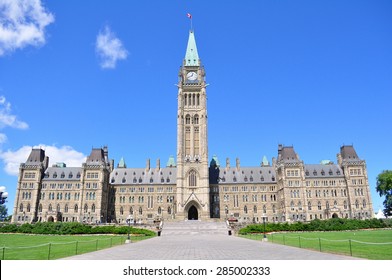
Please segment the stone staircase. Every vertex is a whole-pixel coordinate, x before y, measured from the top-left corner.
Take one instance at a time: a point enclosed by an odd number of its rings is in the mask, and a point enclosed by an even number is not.
[[[228,230],[225,222],[219,221],[210,221],[190,220],[185,221],[171,222],[164,222],[161,235],[163,236],[166,235],[228,235]]]

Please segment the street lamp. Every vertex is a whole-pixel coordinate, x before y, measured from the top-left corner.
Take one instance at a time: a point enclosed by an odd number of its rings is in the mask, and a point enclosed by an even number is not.
[[[127,225],[128,223],[128,236],[126,241],[124,242],[127,243],[131,243],[130,235],[130,231],[131,219],[132,218],[130,214],[126,220]]]
[[[264,230],[263,237],[263,241],[267,241],[266,232],[266,215],[264,214],[262,215],[263,221]]]

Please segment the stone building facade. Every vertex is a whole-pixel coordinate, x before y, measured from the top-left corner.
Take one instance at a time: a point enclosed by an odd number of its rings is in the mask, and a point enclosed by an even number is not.
[[[372,204],[365,161],[359,158],[353,146],[342,146],[337,156],[337,163],[324,161],[319,164],[305,164],[299,157],[292,146],[278,145],[277,158],[273,158],[271,163],[264,157],[259,167],[242,167],[238,158],[234,167],[230,165],[230,160],[226,158],[226,164],[222,167],[216,155],[209,161],[208,152],[207,95],[206,90],[205,71],[198,54],[194,32],[190,31],[185,57],[179,72],[178,88],[177,133],[177,149],[176,160],[171,156],[166,165],[162,167],[159,158],[153,168],[148,159],[144,168],[127,168],[124,158],[115,166],[113,160],[109,160],[108,147],[94,148],[81,167],[67,167],[65,163],[58,163],[49,167],[49,158],[42,149],[32,149],[27,161],[20,165],[16,197],[13,212],[13,222],[21,223],[41,221],[72,221],[90,223],[104,223],[108,222],[123,223],[128,219],[136,223],[149,223],[155,220],[212,219],[226,219],[232,217],[242,221],[260,223],[264,219],[270,222],[301,221],[309,221],[314,219],[345,218],[367,219],[373,216]]]

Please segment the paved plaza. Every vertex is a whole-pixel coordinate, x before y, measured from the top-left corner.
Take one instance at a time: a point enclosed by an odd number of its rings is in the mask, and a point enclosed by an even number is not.
[[[352,260],[356,258],[345,256],[325,253],[275,244],[268,242],[255,241],[231,235],[229,236],[225,223],[219,222],[184,221],[164,224],[162,236],[135,243],[126,244],[98,251],[66,258],[72,260]]]

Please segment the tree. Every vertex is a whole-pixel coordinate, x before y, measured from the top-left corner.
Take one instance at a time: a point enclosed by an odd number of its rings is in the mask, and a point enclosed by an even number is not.
[[[6,218],[8,214],[7,215],[8,210],[6,206],[3,204],[4,205],[0,205],[0,221],[2,221]]]
[[[385,216],[387,217],[392,215],[392,171],[390,170],[386,170],[384,171],[378,175],[377,180],[377,184],[376,189],[380,196],[385,196],[385,199],[383,203],[384,207],[383,211]]]

